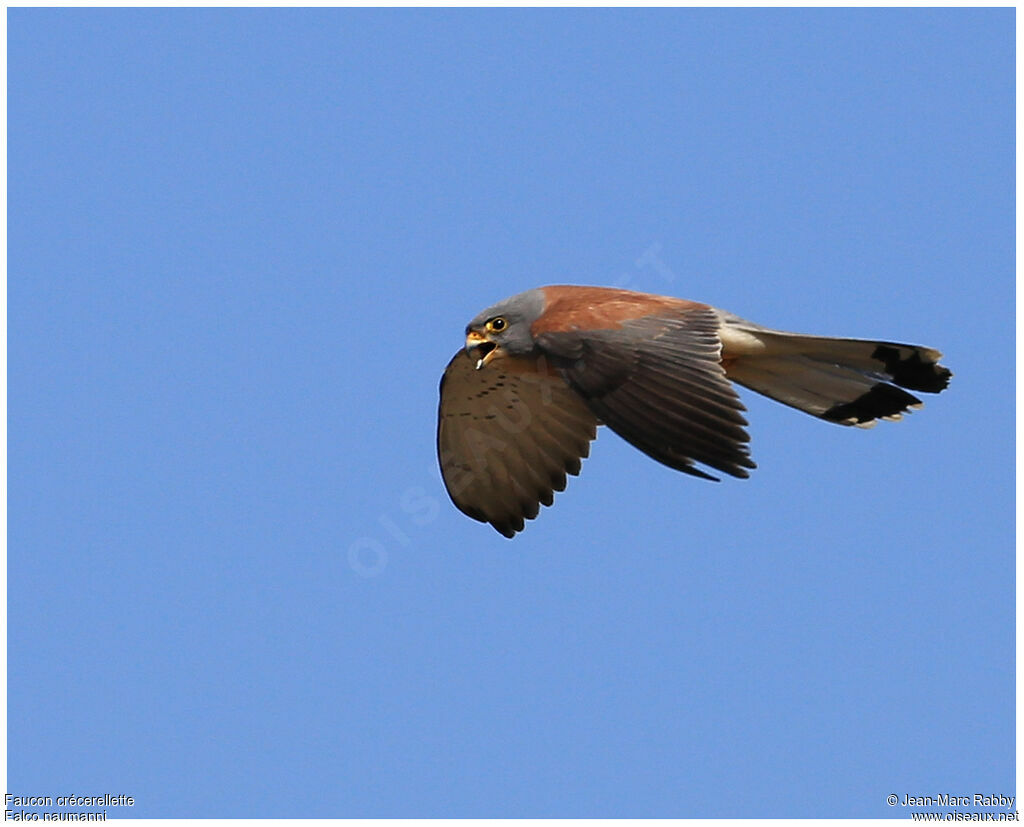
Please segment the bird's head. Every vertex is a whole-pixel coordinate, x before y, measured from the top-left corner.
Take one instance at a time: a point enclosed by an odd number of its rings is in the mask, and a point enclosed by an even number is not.
[[[488,308],[476,316],[466,327],[466,352],[479,370],[494,360],[510,356],[523,357],[530,355],[537,348],[530,327],[543,312],[545,305],[544,293],[539,289],[534,289],[514,296]]]

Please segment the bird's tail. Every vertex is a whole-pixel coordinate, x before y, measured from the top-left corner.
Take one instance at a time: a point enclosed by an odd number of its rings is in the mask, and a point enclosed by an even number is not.
[[[759,393],[813,415],[838,424],[871,427],[879,420],[899,420],[904,412],[923,406],[921,401],[902,388],[935,394],[946,388],[952,375],[950,370],[938,364],[942,354],[934,349],[912,345],[854,339],[818,337],[770,330],[745,322],[740,326],[733,322],[731,333],[742,338],[744,346],[732,357],[727,347],[723,353],[723,366],[730,379]]]

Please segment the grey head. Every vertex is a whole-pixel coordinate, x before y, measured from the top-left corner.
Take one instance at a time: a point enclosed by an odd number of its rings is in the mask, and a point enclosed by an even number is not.
[[[547,304],[542,288],[535,288],[508,298],[482,311],[466,327],[466,350],[479,369],[495,359],[508,356],[524,357],[534,353],[535,343],[530,328],[534,321],[542,315]]]

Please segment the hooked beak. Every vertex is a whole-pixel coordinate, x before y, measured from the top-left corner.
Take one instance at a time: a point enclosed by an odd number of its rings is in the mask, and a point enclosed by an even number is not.
[[[474,360],[476,369],[479,370],[490,362],[498,354],[498,347],[479,331],[471,330],[467,335],[465,349],[470,358]]]

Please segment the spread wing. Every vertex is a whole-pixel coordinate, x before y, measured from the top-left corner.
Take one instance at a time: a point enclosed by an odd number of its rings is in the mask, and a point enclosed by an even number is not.
[[[584,398],[592,411],[605,424],[636,447],[665,465],[698,476],[715,479],[694,466],[695,461],[737,477],[749,477],[747,469],[756,467],[749,456],[744,408],[721,365],[721,343],[717,333],[720,322],[713,308],[699,306],[621,321],[618,328],[550,331],[537,335],[537,342],[559,368],[569,384]]]
[[[455,505],[469,517],[489,523],[507,538],[524,528],[524,520],[536,518],[541,504],[552,505],[554,492],[566,488],[566,474],[577,475],[596,433],[597,419],[580,397],[543,358],[538,361],[502,358],[477,371],[465,351],[460,350],[451,360],[441,380],[438,425],[438,454],[445,485]]]

